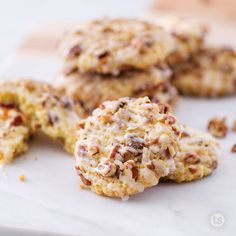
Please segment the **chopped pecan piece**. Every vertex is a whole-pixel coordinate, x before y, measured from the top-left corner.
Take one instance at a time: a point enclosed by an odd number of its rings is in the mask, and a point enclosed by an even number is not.
[[[100,104],[99,107],[100,109],[104,110],[105,109],[105,105],[104,104]]]
[[[11,124],[13,126],[18,126],[22,124],[23,122],[22,116],[20,115],[19,115],[15,117]]]
[[[0,107],[7,108],[12,109],[10,108],[15,108],[16,107],[15,104],[9,103],[0,103]]]
[[[132,169],[131,167],[132,174],[132,178],[136,181],[137,181],[139,172],[137,167],[133,167]]]
[[[176,135],[180,137],[181,135],[182,137],[182,134],[180,130],[177,130],[179,129],[174,126],[171,126],[172,129]]]
[[[80,177],[82,182],[87,186],[90,186],[91,184],[92,183],[81,174],[79,174]]]
[[[99,147],[95,146],[92,146],[89,150],[92,155],[94,155],[98,154],[100,150],[99,151]]]
[[[111,123],[112,121],[112,116],[110,115],[102,115],[97,118],[104,124]]]
[[[231,149],[231,152],[236,153],[236,144],[234,144]]]
[[[226,118],[213,118],[209,121],[208,126],[208,131],[214,136],[220,138],[225,137],[228,131],[228,127],[226,123]]]
[[[165,155],[167,158],[171,158],[175,157],[176,153],[175,149],[171,146],[167,147],[164,151]]]
[[[108,51],[104,51],[100,53],[96,56],[100,59],[104,58],[109,55],[109,52]]]
[[[146,146],[146,144],[145,140],[141,138],[134,134],[127,134],[125,137],[125,145],[131,147],[136,150],[139,150],[144,149],[142,148]]]
[[[78,123],[78,128],[84,129],[85,127],[85,121],[83,120]]]
[[[118,106],[120,108],[125,108],[123,107],[127,105],[127,102],[121,101]]]
[[[190,173],[195,174],[197,172],[197,168],[193,166],[189,166],[188,168],[190,172]]]
[[[217,168],[218,164],[218,163],[215,159],[212,163],[212,168],[215,169]]]
[[[60,99],[59,97],[59,100],[64,108],[69,109],[73,108],[72,107],[72,104],[70,100],[67,98],[63,97]]]
[[[75,166],[75,168],[77,171],[81,171],[81,168],[79,166]]]
[[[153,139],[148,141],[148,145],[152,145],[159,144],[159,139],[157,138],[155,139]]]
[[[120,175],[120,167],[118,166],[117,165],[116,170],[115,174],[114,174],[117,179],[119,179]]]
[[[147,164],[147,168],[151,170],[155,170],[155,164],[154,166],[153,162],[151,162]]]
[[[166,114],[170,111],[170,107],[164,104],[160,103],[158,103],[158,104],[160,111],[161,114]]]
[[[161,122],[172,125],[173,124],[177,121],[176,120],[174,116],[164,114],[160,119]]]
[[[116,144],[112,150],[110,155],[109,158],[110,159],[115,159],[116,154],[117,154],[120,147],[120,145]]]
[[[144,42],[145,46],[150,47],[155,43],[151,40],[149,39],[148,39]]]
[[[88,154],[86,146],[82,145],[79,145],[77,149],[77,155],[81,157],[87,157]]]
[[[48,121],[50,125],[54,125],[55,123],[59,121],[59,117],[58,116],[53,114],[49,114],[48,117]]]
[[[189,164],[198,164],[200,161],[199,157],[196,155],[192,153],[187,153],[184,158],[184,161]]]
[[[190,134],[185,131],[184,130],[181,134],[181,138],[191,137],[190,136]]]
[[[105,176],[107,177],[115,175],[116,171],[116,165],[113,163],[101,163],[103,164],[99,164],[96,169],[97,169],[97,172],[101,175],[105,177]]]
[[[68,56],[69,58],[73,58],[80,55],[81,51],[82,51],[80,45],[76,45],[72,47],[69,51]]]
[[[139,171],[135,164],[136,163],[132,160],[128,160],[125,164],[127,168],[129,168],[131,170],[132,174],[132,178],[136,181],[137,181],[139,173]]]

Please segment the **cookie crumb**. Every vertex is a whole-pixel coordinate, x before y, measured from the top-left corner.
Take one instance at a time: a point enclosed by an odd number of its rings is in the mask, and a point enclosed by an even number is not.
[[[236,153],[236,144],[234,144],[231,149],[231,152]]]
[[[6,178],[8,177],[8,175],[6,171],[3,171],[2,174],[3,177]]]
[[[232,131],[236,132],[236,120],[233,121]]]
[[[86,189],[87,187],[85,184],[81,183],[80,185],[80,189]]]
[[[21,174],[23,175],[19,175],[18,178],[21,182],[24,182],[26,178],[25,175]]]
[[[221,118],[215,118],[217,117],[210,119],[208,123],[208,130],[214,137],[221,138],[225,137],[228,131],[228,127],[226,123],[226,119],[225,117]]]

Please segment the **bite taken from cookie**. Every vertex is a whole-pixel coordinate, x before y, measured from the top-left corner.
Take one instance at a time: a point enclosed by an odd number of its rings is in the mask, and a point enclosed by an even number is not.
[[[84,186],[89,188],[98,194],[113,197],[126,198],[131,195],[144,191],[145,188],[157,185],[161,177],[167,176],[175,167],[174,157],[175,157],[179,148],[179,140],[181,136],[182,126],[176,118],[170,113],[165,105],[153,103],[146,97],[136,99],[124,98],[114,101],[107,101],[94,111],[92,115],[86,119],[80,122],[75,150],[76,164],[76,168]]]
[[[73,153],[76,137],[77,124],[83,115],[83,110],[78,103],[76,104],[70,99],[57,92],[52,86],[46,83],[27,79],[19,79],[17,80],[1,81],[0,86],[0,103],[5,106],[12,105],[18,109],[29,121],[29,127],[33,132],[40,131],[53,140],[59,141],[69,153]]]
[[[33,133],[30,128],[29,121],[16,107],[12,104],[5,105],[0,103],[0,165],[9,164],[14,159],[28,150],[28,143],[30,138]]]

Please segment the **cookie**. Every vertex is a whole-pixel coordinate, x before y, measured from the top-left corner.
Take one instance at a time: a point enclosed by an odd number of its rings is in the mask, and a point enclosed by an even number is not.
[[[76,126],[82,115],[82,110],[79,104],[75,104],[69,99],[63,96],[54,89],[48,84],[31,80],[22,80],[8,81],[2,81],[0,84],[0,100],[1,104],[16,106],[30,121],[31,130],[39,130],[50,137],[51,139],[56,140],[63,144],[65,148],[69,153],[73,153],[76,137]]]
[[[0,104],[0,165],[10,163],[14,159],[28,150],[28,143],[31,133],[28,120],[24,117],[22,113],[13,106],[4,106],[4,104]]]
[[[204,24],[197,20],[181,17],[164,16],[160,16],[154,21],[157,25],[162,27],[172,36],[173,42],[173,49],[168,56],[166,61],[171,67],[189,59],[191,55],[195,54],[197,52],[201,49],[204,42],[205,36],[207,32],[207,28]]]
[[[173,79],[173,85],[178,89],[180,93],[186,95],[202,97],[219,97],[234,94],[236,93],[236,54],[234,50],[225,48],[203,48],[200,52],[193,56],[191,60],[187,62],[178,65],[174,68]]]
[[[175,158],[175,164],[176,168],[175,171],[168,175],[166,179],[168,179],[179,183],[182,182],[197,180],[209,175],[216,169],[219,163],[220,155],[220,148],[218,142],[211,136],[205,133],[188,128],[186,128],[182,135],[180,143],[180,149]]]
[[[108,101],[102,104],[100,107],[93,111],[93,115],[80,122],[80,128],[78,131],[78,140],[75,148],[76,168],[84,186],[89,188],[97,194],[125,199],[129,196],[143,191],[144,189],[158,184],[160,178],[166,176],[175,168],[174,161],[174,157],[177,153],[179,140],[181,134],[182,126],[172,114],[168,112],[164,105],[152,103],[147,97],[136,99],[124,98],[114,101]]]
[[[178,91],[170,83],[169,78],[171,73],[169,68],[158,69],[153,67],[145,71],[138,71],[136,70],[124,72],[118,76],[107,75],[109,76],[93,74],[85,74],[73,73],[67,76],[62,74],[56,79],[55,84],[56,88],[60,90],[68,96],[81,104],[88,114],[92,112],[94,108],[98,107],[101,103],[107,100],[115,100],[124,97],[142,97],[147,96],[154,102],[161,102],[173,106],[178,102]]]
[[[158,63],[163,61],[172,49],[172,41],[170,35],[165,32],[161,27],[146,21],[135,19],[111,19],[105,18],[103,19],[95,20],[79,27],[66,35],[62,41],[58,51],[64,59],[64,70],[68,73],[75,71],[82,73],[88,72],[93,73],[118,75],[122,71],[129,69],[145,69]]]

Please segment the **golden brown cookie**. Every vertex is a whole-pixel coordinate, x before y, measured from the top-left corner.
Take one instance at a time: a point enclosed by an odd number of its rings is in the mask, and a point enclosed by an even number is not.
[[[110,74],[117,75],[121,72],[128,69],[145,69],[158,63],[164,61],[172,49],[173,43],[169,34],[165,32],[162,28],[152,23],[137,19],[129,19],[121,18],[113,19],[103,18],[105,19],[94,20],[82,26],[67,34],[62,41],[59,50],[64,60],[63,66],[66,73],[69,73],[76,70],[82,73],[88,72],[104,74]]]
[[[168,175],[175,168],[174,159],[178,149],[179,140],[182,130],[182,126],[172,114],[167,111],[164,105],[153,103],[146,97],[136,99],[124,98],[114,101],[108,101],[102,104],[98,109],[94,110],[93,115],[80,122],[80,127],[75,148],[76,168],[81,179],[84,185],[96,193],[111,197],[125,198],[129,196],[143,191],[144,189],[158,184],[160,178]]]
[[[0,103],[6,105],[13,104],[30,120],[31,130],[40,130],[54,140],[57,140],[64,145],[65,148],[68,152],[73,153],[75,140],[76,126],[80,119],[80,115],[83,116],[83,111],[79,104],[74,104],[72,100],[65,97],[54,89],[48,84],[31,80],[19,79],[21,80],[7,81],[0,81]]]
[[[182,137],[180,141],[180,149],[175,158],[175,164],[176,168],[174,172],[170,173],[165,179],[168,179],[177,182],[192,181],[200,179],[212,173],[217,167],[219,163],[220,155],[220,150],[219,143],[211,136],[209,134],[194,130],[187,127],[182,134]]]
[[[178,102],[178,94],[176,89],[170,84],[169,77],[171,73],[170,69],[166,68],[159,69],[157,68],[151,68],[145,71],[128,71],[117,76],[108,75],[108,76],[93,74],[85,74],[73,73],[69,75],[59,75],[55,82],[55,86],[64,93],[82,105],[88,114],[90,113],[103,102],[107,100],[115,100],[124,97],[142,97],[147,96],[154,102],[161,102],[173,106]]]
[[[178,65],[174,67],[173,80],[173,85],[178,89],[180,93],[191,96],[216,97],[230,95],[236,93],[236,54],[234,50],[225,48],[203,48],[200,52],[193,56],[191,60],[187,62]]]

